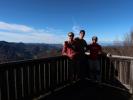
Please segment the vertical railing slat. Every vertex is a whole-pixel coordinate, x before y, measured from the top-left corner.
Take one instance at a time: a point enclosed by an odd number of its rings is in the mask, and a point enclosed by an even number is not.
[[[0,90],[0,100],[2,100],[1,95],[1,87]]]
[[[41,93],[44,92],[45,89],[44,84],[44,63],[41,62],[39,65],[39,90]]]
[[[49,79],[48,83],[49,81],[48,86],[50,89],[51,85],[51,65],[52,64],[48,63],[48,81]]]
[[[49,73],[49,67],[48,63],[45,63],[45,80],[46,88],[45,89],[47,93],[50,88],[49,86],[50,84],[50,80],[48,79],[50,79],[49,75],[50,71]]]
[[[6,76],[6,71],[2,69],[1,69],[0,73],[1,77],[0,75],[1,79],[1,84],[0,82],[1,86],[1,99],[4,100],[8,100],[8,99],[7,96],[8,98],[7,93],[8,95],[7,91],[7,87],[6,83],[7,85]]]
[[[44,70],[44,90],[46,90],[46,81],[47,83],[46,78],[46,68],[45,64],[43,64]]]
[[[23,67],[21,67],[21,83],[22,93],[22,97],[24,97],[24,76],[22,75],[24,75],[23,71]]]
[[[14,68],[11,68],[15,66],[10,66],[8,70],[6,71],[7,73],[8,78],[7,76],[8,84],[9,91],[8,89],[9,93],[9,100],[15,100],[15,84],[16,86],[14,73]]]
[[[16,69],[14,69],[14,79],[15,85],[14,83],[15,87],[15,100],[19,99],[18,98],[17,89],[17,77],[16,76],[17,72],[16,74]]]
[[[56,63],[56,67],[57,75],[56,73],[57,82],[56,80],[58,86],[59,84],[59,61],[57,61]]]
[[[133,60],[131,60],[130,69],[130,88],[131,86],[130,91],[132,94],[133,92]]]
[[[7,91],[7,100],[10,100],[10,93],[9,90],[10,92],[9,87],[9,73],[7,69],[6,74],[6,79]]]
[[[39,70],[39,74],[38,72],[39,76],[38,74],[39,78],[39,91],[41,91],[41,87],[42,89],[41,84],[41,69],[40,71],[41,67],[40,69],[41,65],[39,64],[38,68]]]
[[[29,65],[25,63],[24,65],[23,63],[23,88],[24,94],[24,98],[28,97],[29,92],[29,88],[28,83],[29,85],[28,79],[29,75],[28,77],[28,72],[27,67],[28,69]]]
[[[28,95],[30,95],[30,89],[31,91],[30,86],[30,69],[28,64],[27,69],[27,75],[28,81],[27,79],[28,85]]]
[[[34,79],[34,93],[36,93],[36,80],[35,82],[36,77],[36,73],[35,64],[33,67],[34,70],[33,71],[34,75],[33,73],[34,77],[33,75]]]
[[[0,100],[2,100],[2,73],[0,69]]]
[[[35,64],[35,95],[33,96],[38,96],[40,94],[39,87],[39,76],[40,72],[39,74],[39,68],[40,62],[36,63]]]
[[[69,63],[68,59],[66,60],[67,66],[66,64],[67,70],[66,68],[67,72],[66,70],[67,76],[67,81],[69,81],[69,75],[68,70],[69,66],[68,62]]]

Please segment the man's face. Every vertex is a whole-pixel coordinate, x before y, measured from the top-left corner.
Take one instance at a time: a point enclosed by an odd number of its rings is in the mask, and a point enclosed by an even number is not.
[[[92,39],[92,42],[95,43],[97,42],[96,39]]]
[[[83,39],[84,37],[84,33],[82,32],[80,32],[80,38]]]

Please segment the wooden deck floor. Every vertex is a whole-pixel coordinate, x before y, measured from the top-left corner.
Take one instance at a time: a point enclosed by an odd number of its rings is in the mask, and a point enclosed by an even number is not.
[[[107,86],[101,85],[100,85],[97,83],[92,82],[85,80],[84,81],[80,81],[76,83],[61,90],[43,98],[40,100],[133,100],[131,97],[131,96],[128,92],[117,90],[119,89],[115,89]]]

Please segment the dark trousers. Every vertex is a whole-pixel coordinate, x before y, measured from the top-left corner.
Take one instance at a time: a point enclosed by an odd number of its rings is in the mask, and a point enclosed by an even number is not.
[[[87,71],[88,63],[88,59],[86,55],[81,55],[79,59],[79,63],[80,73],[80,78],[82,79],[88,76],[86,75],[88,74]]]

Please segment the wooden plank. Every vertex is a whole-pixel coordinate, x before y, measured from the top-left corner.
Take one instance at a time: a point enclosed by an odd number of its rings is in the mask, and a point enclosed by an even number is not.
[[[22,68],[21,69],[21,73],[24,73],[22,74],[23,76],[23,81],[22,79],[23,83],[23,90],[22,88],[23,92],[23,97],[26,98],[27,98],[29,93],[27,92],[29,92],[28,87],[29,89],[28,84],[28,72],[27,67],[28,69],[28,64],[23,64]]]
[[[48,63],[45,63],[45,85],[46,89],[45,87],[46,92],[48,92],[50,88],[50,68]]]
[[[40,67],[39,63],[36,63],[34,66],[34,75],[35,73],[34,78],[34,84],[35,82],[34,87],[35,90],[34,93],[37,97],[38,96],[40,92],[39,89],[39,73],[40,75],[39,70],[39,65]]]
[[[28,81],[28,88],[29,88],[28,92],[29,96],[33,97],[34,95],[34,63],[31,63],[28,65],[29,67],[28,71],[29,69]]]
[[[9,94],[8,92],[9,98],[8,100],[16,100],[17,98],[16,99],[17,95],[18,94],[14,94],[16,93],[15,90],[16,90],[15,87],[16,87],[15,84],[16,86],[14,74],[14,70],[11,65],[10,67],[6,73],[8,77],[8,83],[9,87],[8,85],[9,90],[8,88]]]
[[[8,100],[9,99],[8,95],[7,82],[7,77],[6,70],[4,70],[0,69],[0,80],[1,94],[1,100]]]
[[[40,63],[39,74],[39,91],[44,92],[45,90],[45,84],[44,86],[45,82],[44,84],[45,79],[45,75],[44,66],[45,68],[44,63]]]
[[[56,68],[57,70],[56,66],[57,68],[56,64],[56,60],[53,61],[49,64],[51,65],[50,68],[51,66],[50,71],[50,75],[51,73],[50,77],[50,81],[51,83],[50,84],[52,85],[50,86],[52,91],[57,87],[57,81],[56,83],[57,79],[57,73]]]

